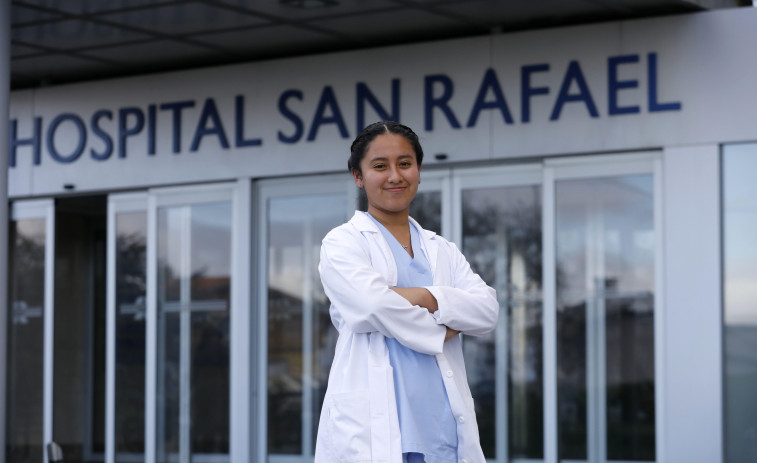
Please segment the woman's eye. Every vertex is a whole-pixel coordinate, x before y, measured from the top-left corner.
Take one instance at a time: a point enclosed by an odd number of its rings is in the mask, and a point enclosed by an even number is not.
[[[384,164],[376,164],[372,167],[375,169],[383,169],[385,167]]]
[[[399,166],[404,167],[408,167],[412,165],[409,161],[405,161],[399,164],[401,165]]]

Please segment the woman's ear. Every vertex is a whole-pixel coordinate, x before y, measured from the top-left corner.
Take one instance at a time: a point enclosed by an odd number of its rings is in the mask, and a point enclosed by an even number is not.
[[[355,169],[351,169],[353,170],[351,172],[354,178],[356,186],[361,189],[363,188],[363,181],[361,173]]]

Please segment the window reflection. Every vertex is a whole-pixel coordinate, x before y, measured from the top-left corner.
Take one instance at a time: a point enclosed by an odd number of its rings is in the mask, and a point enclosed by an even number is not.
[[[269,454],[313,455],[318,422],[336,342],[337,334],[329,315],[329,302],[322,288],[317,268],[321,241],[328,231],[345,221],[347,201],[346,195],[311,195],[269,199],[268,206],[268,449]]]
[[[431,192],[418,192],[410,207],[410,216],[416,220],[423,228],[433,231],[439,235],[442,235],[441,224],[441,194],[436,190]]]
[[[633,175],[620,177],[558,181],[555,186],[556,205],[558,411],[558,448],[561,459],[592,460],[654,461],[655,457],[654,344],[654,257],[653,184],[651,175]],[[606,455],[599,454],[604,447]]]
[[[7,352],[8,368],[6,412],[6,462],[11,463],[36,463],[43,457],[43,393],[44,297],[46,237],[44,219],[26,219],[11,222],[10,229],[9,293],[11,321],[8,325]]]
[[[146,246],[147,220],[145,212],[118,213],[116,220],[116,350],[115,413],[115,441],[116,463],[144,461],[145,360],[146,350],[145,326],[146,262]]]
[[[495,332],[483,337],[465,337],[464,348],[469,381],[475,401],[482,447],[487,458],[496,458],[497,397],[505,392],[497,389],[496,372],[496,357],[507,354],[507,409],[509,454],[510,458],[543,458],[542,341],[542,287],[541,188],[536,186],[465,189],[462,194],[463,210],[463,251],[475,271],[496,290],[506,322],[505,352],[498,351]]]
[[[723,212],[724,294],[724,408],[725,428],[724,437],[726,461],[732,463],[757,460],[757,403],[754,392],[757,388],[757,282],[757,218],[757,186],[754,181],[754,175],[757,170],[757,143],[726,146],[723,153]]]
[[[229,309],[231,270],[231,205],[228,201],[187,206],[163,207],[158,210],[158,395],[158,462],[176,461],[189,462],[197,454],[229,454]]]

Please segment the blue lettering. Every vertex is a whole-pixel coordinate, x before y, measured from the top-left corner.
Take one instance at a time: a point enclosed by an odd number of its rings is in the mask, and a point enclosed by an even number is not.
[[[278,108],[280,113],[294,124],[295,128],[295,132],[292,136],[285,135],[282,131],[278,131],[278,140],[283,143],[292,144],[298,142],[302,137],[304,130],[302,119],[295,113],[286,106],[286,101],[293,97],[301,101],[303,100],[303,93],[298,90],[288,90],[282,93],[278,101]]]
[[[589,113],[592,118],[597,118],[599,115],[585,79],[578,62],[574,60],[570,62],[564,78],[556,101],[549,120],[558,120],[565,103],[582,101],[586,106]],[[573,95],[569,94],[570,86],[574,80],[579,88],[579,93]]]
[[[133,135],[139,134],[142,130],[144,126],[144,112],[139,108],[135,107],[119,108],[119,133],[118,158],[126,158],[126,138]],[[128,126],[128,119],[130,115],[135,117],[136,122],[134,126],[130,128]]]
[[[633,114],[641,112],[639,106],[619,106],[618,101],[618,93],[620,89],[634,88],[638,87],[638,80],[630,80],[618,81],[618,66],[622,64],[635,63],[639,61],[639,55],[625,55],[608,58],[608,111],[609,115],[627,114]]]
[[[207,98],[203,107],[200,118],[197,125],[193,139],[191,144],[190,151],[197,151],[201,142],[202,138],[208,135],[216,135],[222,148],[228,149],[229,145],[227,137],[224,131],[223,126],[214,101],[212,98]],[[211,127],[207,127],[208,120],[212,123]]]
[[[531,87],[531,74],[538,72],[547,72],[550,68],[549,64],[538,64],[521,67],[521,122],[526,123],[530,121],[530,97],[537,95],[545,95],[549,94],[549,87]]]
[[[467,127],[474,127],[481,111],[485,109],[499,109],[506,124],[512,124],[513,120],[508,107],[498,79],[494,70],[489,67],[486,71],[477,95],[467,123]],[[494,101],[485,101],[490,88],[494,95]]]
[[[434,127],[433,110],[436,107],[442,111],[452,128],[459,129],[460,124],[453,112],[449,107],[448,103],[452,96],[454,89],[454,85],[449,76],[443,74],[427,75],[424,80],[424,99],[425,131],[432,131]],[[443,92],[441,96],[437,97],[434,96],[434,87],[437,83],[441,84],[443,88]]]
[[[311,127],[307,137],[307,141],[311,141],[315,140],[318,131],[321,125],[329,123],[336,124],[342,138],[348,138],[349,135],[331,85],[324,88],[317,106]],[[326,118],[325,114],[327,109],[330,109],[332,115]]]
[[[392,79],[391,84],[391,103],[392,109],[391,113],[387,112],[385,108],[380,104],[378,100],[365,83],[361,82],[357,82],[356,93],[356,116],[357,130],[360,131],[366,127],[365,120],[365,103],[368,102],[376,113],[381,121],[385,121],[390,120],[395,122],[399,122],[400,107],[399,103],[400,79]]]
[[[657,69],[657,53],[649,53],[647,57],[648,59],[648,96],[649,112],[669,111],[680,111],[682,106],[680,102],[674,102],[662,103],[658,102]]]
[[[103,141],[105,145],[104,151],[97,153],[94,148],[90,149],[90,154],[93,159],[100,161],[106,160],[112,155],[113,149],[113,142],[111,136],[103,130],[99,125],[99,120],[104,117],[112,121],[112,111],[108,110],[99,110],[93,114],[90,121],[90,125],[93,133]]]
[[[70,113],[63,113],[54,118],[47,130],[46,137],[47,149],[53,159],[58,162],[65,163],[71,163],[80,157],[84,150],[86,142],[87,134],[85,124],[78,115]],[[76,147],[71,154],[65,155],[61,154],[54,145],[55,137],[55,133],[62,122],[69,121],[73,122],[79,132],[78,143]]]
[[[9,167],[16,167],[16,154],[18,146],[31,145],[33,153],[33,165],[41,165],[41,150],[40,141],[42,122],[42,117],[35,117],[34,119],[33,134],[31,138],[23,139],[17,139],[17,120],[15,119],[11,120],[9,124],[9,133],[10,137],[9,150],[10,154]]]
[[[148,155],[155,155],[156,151],[156,113],[157,109],[156,105],[152,104],[148,106]]]
[[[235,147],[240,148],[238,147],[261,146],[263,141],[259,138],[247,139],[244,138],[244,95],[238,95],[235,99]]]
[[[160,110],[170,110],[173,114],[172,123],[173,131],[172,129],[173,137],[173,153],[179,153],[181,150],[181,111],[186,108],[190,108],[195,106],[195,103],[192,99],[187,101],[183,101],[160,104]]]

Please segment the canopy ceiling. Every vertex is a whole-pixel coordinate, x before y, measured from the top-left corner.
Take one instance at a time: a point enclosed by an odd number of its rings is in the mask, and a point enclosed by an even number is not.
[[[510,0],[116,0],[13,0],[11,14],[11,87],[17,89],[103,78],[352,49],[581,23],[693,12],[711,8],[735,7],[746,0],[542,0],[532,1]]]

